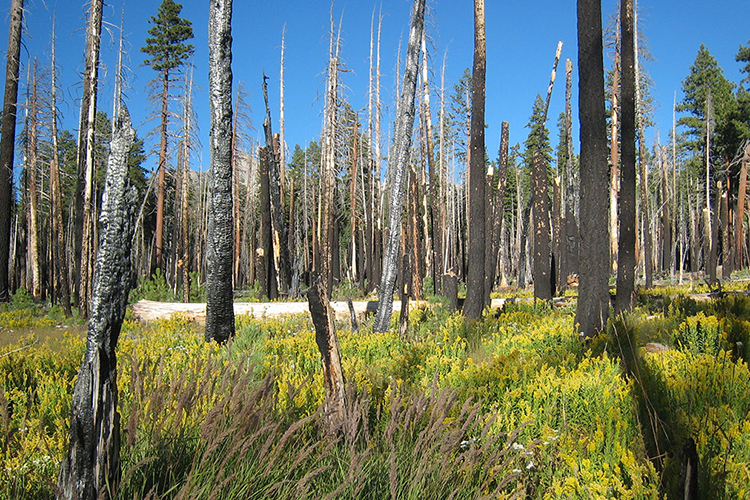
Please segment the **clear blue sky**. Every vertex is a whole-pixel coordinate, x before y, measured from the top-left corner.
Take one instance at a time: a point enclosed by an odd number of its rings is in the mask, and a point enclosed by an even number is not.
[[[317,138],[321,128],[322,92],[327,56],[330,3],[317,0],[278,0],[270,2],[234,1],[233,36],[233,66],[235,85],[241,80],[250,93],[249,100],[258,138],[264,109],[261,90],[262,71],[270,77],[269,90],[274,128],[278,132],[279,58],[282,27],[286,24],[286,136],[289,149]],[[497,153],[501,120],[510,121],[511,143],[521,142],[527,137],[526,125],[536,93],[545,93],[558,39],[564,42],[557,83],[553,94],[548,124],[553,144],[557,142],[556,118],[564,105],[564,58],[576,61],[576,14],[574,1],[504,1],[488,0],[486,5],[487,47],[487,147],[492,159]],[[671,128],[674,91],[681,100],[681,85],[702,42],[721,64],[728,79],[738,83],[740,65],[733,60],[739,46],[750,41],[750,2],[723,0],[641,0],[639,4],[640,26],[648,40],[654,60],[645,66],[655,82],[656,118],[663,141]],[[347,97],[354,109],[366,109],[367,101],[370,27],[373,11],[383,10],[381,61],[384,106],[394,106],[396,54],[401,37],[405,48],[411,0],[349,1],[338,0],[333,7],[335,22],[342,20],[342,55],[349,72],[342,75]],[[63,128],[77,128],[80,73],[83,67],[87,5],[69,0],[55,4],[55,0],[26,0],[25,27],[22,72],[35,55],[43,66],[48,65],[52,13],[57,10],[58,63],[64,102],[59,103]],[[473,25],[473,1],[429,0],[428,33],[432,40],[433,88],[439,88],[442,59],[446,57],[446,85],[449,89],[472,63]],[[147,86],[155,72],[143,64],[142,46],[150,26],[148,19],[157,12],[158,0],[125,0],[125,35],[131,73],[126,101],[141,138],[156,127],[156,122],[146,120],[150,113]],[[196,107],[203,149],[202,164],[208,167],[207,36],[207,1],[185,0],[182,15],[194,24]],[[110,113],[114,70],[116,66],[118,31],[123,0],[108,0],[104,13],[106,28],[102,43],[99,107]],[[0,19],[0,40],[7,40],[9,1],[5,0]],[[574,132],[577,138],[577,75],[574,69]],[[604,21],[615,12],[615,0],[603,1]],[[153,168],[157,159],[149,157],[146,168]],[[654,130],[648,132],[650,146]],[[19,98],[23,99],[23,80]]]

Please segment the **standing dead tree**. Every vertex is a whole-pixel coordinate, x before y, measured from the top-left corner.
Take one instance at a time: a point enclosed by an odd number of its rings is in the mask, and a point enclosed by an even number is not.
[[[8,49],[6,63],[6,73],[0,144],[0,302],[8,302],[10,298],[10,288],[8,266],[10,251],[10,239],[13,198],[12,190],[14,153],[16,122],[16,106],[18,89],[19,64],[23,15],[23,0],[13,0],[11,4]]]
[[[633,16],[633,0],[621,0],[622,64],[621,105],[622,119],[621,172],[619,206],[619,226],[617,280],[617,291],[615,305],[617,312],[630,310],[634,304],[634,288],[636,259],[635,255],[636,237],[636,169],[635,142],[636,122],[635,79]]]
[[[86,350],[73,392],[68,452],[62,464],[58,480],[58,499],[91,500],[114,497],[120,477],[120,416],[117,410],[116,348],[132,282],[130,270],[136,191],[129,186],[127,161],[135,136],[127,110],[123,105],[119,115],[116,131],[111,142],[100,219],[101,228],[99,249],[97,253]]]
[[[231,148],[232,144],[232,69],[231,34],[232,0],[211,0],[209,19],[209,87],[211,122],[210,135],[211,170],[209,185],[206,262],[207,266],[206,289],[207,299],[205,341],[227,342],[235,332],[233,302],[232,277],[233,243],[232,180]]]
[[[485,210],[485,144],[484,125],[485,103],[486,45],[484,0],[474,0],[474,54],[471,84],[472,88],[471,105],[469,158],[468,229],[468,258],[470,263],[468,267],[466,300],[464,306],[464,313],[467,321],[480,319],[484,308],[485,266],[486,253],[485,244],[486,235]]]
[[[579,331],[588,336],[594,335],[603,328],[608,317],[610,300],[608,287],[609,265],[608,222],[602,214],[607,213],[609,176],[607,160],[607,144],[604,99],[604,85],[601,0],[577,0],[578,38],[580,149],[580,249],[588,256],[580,261],[580,282],[576,318]]]
[[[550,202],[548,186],[547,169],[541,151],[543,140],[538,140],[533,159],[532,176],[533,222],[534,231],[533,236],[534,259],[533,264],[534,298],[542,300],[551,300],[554,292],[555,284],[552,273],[550,234]],[[559,41],[557,47],[542,117],[542,127],[546,121],[552,92],[556,76],[556,72],[562,48],[562,41]]]
[[[389,197],[388,230],[387,241],[384,254],[379,297],[379,305],[374,325],[374,331],[383,332],[388,330],[392,311],[394,290],[398,271],[401,249],[401,221],[408,178],[408,166],[411,147],[414,117],[416,85],[419,66],[419,48],[424,27],[425,0],[415,0],[412,9],[412,19],[407,48],[407,54],[402,89],[399,100],[393,151],[393,174]]]

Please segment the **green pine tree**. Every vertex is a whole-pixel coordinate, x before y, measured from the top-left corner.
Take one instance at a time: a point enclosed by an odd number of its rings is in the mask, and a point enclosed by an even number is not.
[[[686,128],[688,137],[686,144],[687,148],[697,157],[705,153],[706,130],[707,97],[710,89],[712,101],[712,120],[715,125],[716,138],[712,136],[712,155],[726,153],[730,141],[724,132],[727,126],[727,121],[735,104],[735,100],[733,92],[734,85],[725,77],[722,69],[705,46],[701,44],[694,63],[690,68],[690,72],[683,82],[684,98],[677,107],[677,112],[689,113],[679,119],[678,124]]]
[[[184,43],[193,37],[192,22],[180,17],[182,5],[171,0],[163,0],[159,8],[156,16],[152,16],[149,21],[153,26],[147,31],[150,36],[146,38],[146,45],[139,50],[150,56],[144,60],[144,64],[151,66],[159,75],[156,83],[161,85],[161,92],[159,99],[161,104],[160,119],[160,142],[158,172],[156,229],[155,242],[156,266],[163,267],[164,204],[165,174],[167,155],[169,104],[169,91],[170,75],[181,67],[192,54],[194,50],[193,45]]]
[[[537,94],[532,110],[532,113],[526,126],[530,131],[524,145],[525,149],[523,155],[524,166],[530,170],[532,166],[534,156],[538,147],[545,163],[549,169],[552,159],[552,148],[550,144],[549,131],[543,121],[544,107],[545,103],[540,94]]]

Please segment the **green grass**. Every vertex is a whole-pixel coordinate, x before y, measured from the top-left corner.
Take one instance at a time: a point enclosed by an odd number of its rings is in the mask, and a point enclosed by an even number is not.
[[[681,448],[688,436],[696,440],[701,492],[713,498],[747,498],[750,477],[750,376],[745,360],[750,332],[750,298],[734,296],[700,304],[685,298],[649,300],[625,318],[614,318],[607,332],[586,346],[573,331],[574,309],[531,303],[510,304],[467,331],[462,315],[449,315],[440,303],[410,312],[409,338],[401,339],[396,331],[373,334],[371,320],[365,320],[356,334],[339,324],[343,366],[348,385],[348,417],[342,433],[330,436],[321,407],[323,397],[320,358],[307,314],[280,320],[237,318],[237,337],[227,346],[205,344],[195,325],[178,316],[149,326],[126,321],[118,348],[123,480],[116,498],[451,498],[613,498],[659,498],[677,493]],[[85,341],[70,335],[54,347],[44,342],[0,346],[0,498],[49,498],[65,449],[72,388]],[[674,348],[663,354],[646,354],[642,346],[655,340]],[[15,313],[0,317],[0,324],[17,320]],[[44,321],[38,310],[30,316]]]

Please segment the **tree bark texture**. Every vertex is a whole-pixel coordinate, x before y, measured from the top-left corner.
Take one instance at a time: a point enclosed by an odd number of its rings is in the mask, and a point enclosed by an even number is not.
[[[607,320],[610,301],[608,286],[609,269],[608,218],[601,215],[608,211],[608,187],[607,140],[605,116],[601,0],[577,0],[578,32],[580,149],[580,252],[587,257],[580,260],[579,293],[576,315],[577,329],[584,335],[591,336],[601,331]]]
[[[485,16],[484,0],[474,0],[474,54],[472,76],[471,122],[469,172],[468,258],[469,262],[467,281],[467,294],[464,306],[464,314],[467,321],[480,320],[484,306],[485,268],[485,182],[485,139],[484,132],[486,55]]]
[[[120,475],[119,447],[120,443],[115,351],[132,283],[130,268],[136,191],[128,186],[127,161],[135,136],[127,110],[123,105],[120,110],[116,131],[111,142],[100,218],[101,238],[97,254],[86,350],[73,393],[68,453],[63,461],[58,480],[58,498],[65,499],[92,500],[115,497]]]
[[[27,222],[27,289],[34,298],[40,299],[42,295],[40,260],[39,221],[39,174],[37,162],[39,132],[38,125],[39,101],[37,75],[38,74],[36,61],[34,60],[30,85],[31,93],[27,107],[27,118],[26,169],[28,185],[27,196],[28,201]]]
[[[10,298],[9,264],[10,252],[10,239],[13,197],[12,189],[16,120],[16,106],[18,89],[19,64],[23,15],[23,0],[13,0],[11,4],[8,48],[7,52],[5,86],[0,143],[0,302],[8,302]]]
[[[262,146],[259,150],[260,204],[260,236],[259,247],[256,251],[259,263],[259,272],[262,294],[272,300],[278,297],[275,274],[275,270],[272,258],[273,253],[272,242],[269,176],[268,172],[269,168],[268,149]]]
[[[636,261],[635,251],[636,239],[636,118],[634,53],[633,26],[633,0],[621,0],[620,26],[621,30],[621,66],[622,70],[621,93],[621,151],[620,188],[618,210],[619,225],[617,279],[617,292],[614,306],[618,312],[630,311],[634,305],[634,292]]]
[[[316,340],[322,359],[325,395],[324,400],[324,414],[331,432],[338,431],[346,420],[346,397],[344,377],[341,362],[341,355],[332,312],[325,287],[320,276],[316,276],[308,293],[309,308],[316,333]]]
[[[748,164],[750,161],[750,141],[747,141],[745,146],[744,153],[741,163],[737,203],[735,211],[734,232],[734,261],[735,269],[742,269],[743,263],[744,237],[743,225],[745,217],[745,203],[747,192]]]
[[[399,101],[393,150],[393,176],[389,195],[388,232],[384,255],[379,296],[379,306],[374,325],[374,331],[383,332],[388,331],[393,305],[393,298],[400,257],[401,228],[401,219],[405,198],[406,185],[408,180],[408,169],[415,109],[416,78],[419,67],[419,46],[424,28],[424,20],[425,0],[415,0],[412,9],[412,19],[407,48],[406,66],[404,72],[402,90]]]
[[[209,91],[211,120],[210,137],[211,170],[208,201],[207,248],[206,262],[207,268],[206,282],[207,308],[205,337],[207,341],[226,342],[234,333],[234,323],[232,277],[233,240],[231,147],[232,141],[232,71],[231,34],[232,0],[210,0],[209,27]]]

